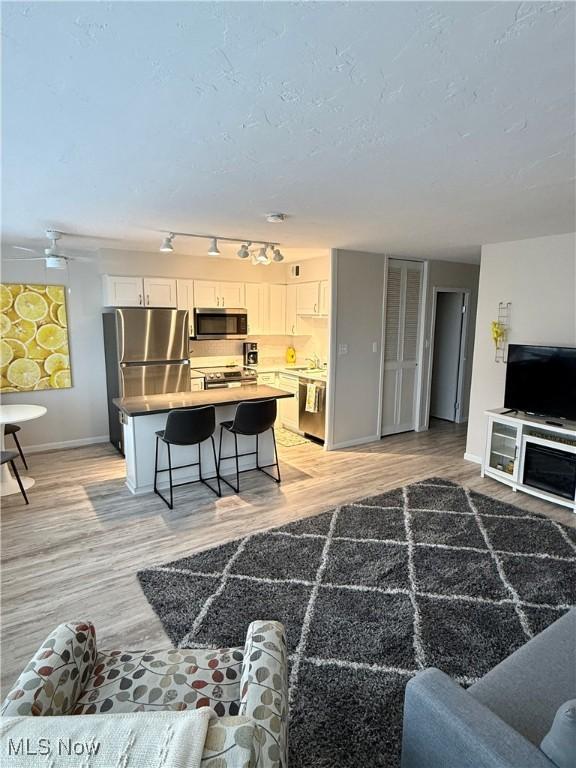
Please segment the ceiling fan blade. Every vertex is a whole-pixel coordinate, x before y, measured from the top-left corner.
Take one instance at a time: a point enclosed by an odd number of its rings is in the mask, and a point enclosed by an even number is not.
[[[6,262],[12,262],[35,261],[45,261],[45,257],[41,256],[37,256],[35,257],[29,257],[11,258],[7,258],[3,260]]]
[[[30,248],[14,245],[10,247],[14,248],[13,249],[25,251],[35,253],[39,253],[39,250]]]

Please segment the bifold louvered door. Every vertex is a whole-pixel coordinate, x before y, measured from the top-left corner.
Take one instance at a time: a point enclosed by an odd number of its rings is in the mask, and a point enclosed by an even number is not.
[[[420,320],[422,308],[422,263],[391,259],[388,264],[386,294],[386,314],[385,321],[383,401],[381,434],[386,435],[415,429],[416,417],[415,409],[418,365],[419,337]]]

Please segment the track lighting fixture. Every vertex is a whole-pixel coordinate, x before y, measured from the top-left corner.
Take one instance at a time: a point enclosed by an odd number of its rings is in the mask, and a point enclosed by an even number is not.
[[[160,247],[160,251],[163,252],[170,253],[174,251],[173,244],[172,246],[172,241],[174,237],[173,233],[169,233],[169,235],[165,237]]]
[[[252,244],[249,242],[241,245],[240,249],[238,250],[237,254],[239,258],[244,259],[248,258],[250,255],[249,250],[249,246]]]
[[[210,240],[210,246],[207,252],[209,256],[219,256],[221,253],[218,247],[218,241],[223,241],[229,243],[239,243],[240,247],[237,252],[237,256],[242,259],[246,259],[252,256],[252,263],[255,265],[269,265],[272,261],[277,262],[283,261],[284,257],[279,248],[278,243],[227,237],[221,237],[210,235],[180,232],[168,232],[163,238],[159,251],[169,253],[174,252],[173,241],[175,237],[187,237],[205,239]],[[257,252],[248,250],[253,244],[261,246]]]
[[[217,242],[217,238],[212,238],[210,247],[208,251],[208,255],[212,256],[216,256],[220,255],[220,252],[218,248]]]

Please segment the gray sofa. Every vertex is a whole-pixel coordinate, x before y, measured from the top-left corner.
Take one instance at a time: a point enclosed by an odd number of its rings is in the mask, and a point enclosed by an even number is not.
[[[466,691],[440,670],[432,668],[421,671],[408,683],[405,696],[402,761],[402,768],[554,768],[554,764],[538,747],[550,728],[557,710],[567,700],[576,698],[576,608],[567,613],[499,664]]]

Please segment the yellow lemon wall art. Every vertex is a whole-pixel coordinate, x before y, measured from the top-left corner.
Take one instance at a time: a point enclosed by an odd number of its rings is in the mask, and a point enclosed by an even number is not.
[[[65,287],[60,285],[14,284],[0,284],[0,393],[68,388],[72,386],[70,363]]]

